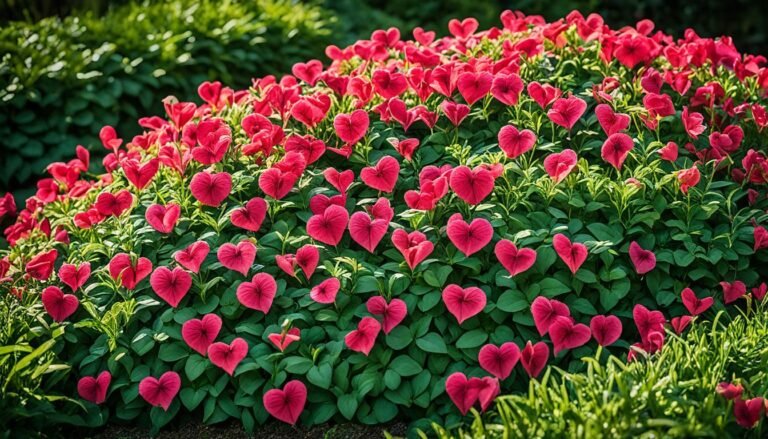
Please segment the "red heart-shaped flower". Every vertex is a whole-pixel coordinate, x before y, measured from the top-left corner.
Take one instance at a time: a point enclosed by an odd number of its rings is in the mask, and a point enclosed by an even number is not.
[[[367,167],[363,168],[360,174],[362,181],[371,188],[388,193],[392,192],[397,182],[400,170],[400,165],[396,158],[389,156],[384,156],[377,162],[375,166]]]
[[[266,169],[259,177],[258,183],[261,190],[267,195],[277,200],[279,200],[286,196],[291,190],[300,176],[293,172],[284,171],[277,167],[271,167],[273,168]]]
[[[232,212],[230,218],[231,223],[236,226],[249,231],[256,232],[259,230],[266,215],[268,207],[267,203],[263,198],[255,197],[250,200],[242,207]]]
[[[600,345],[604,347],[612,344],[620,338],[622,330],[622,325],[620,319],[614,316],[595,315],[590,322],[590,328],[593,336],[598,343]]]
[[[243,338],[236,338],[229,344],[222,342],[218,342],[211,344],[208,348],[208,356],[212,364],[222,369],[231,376],[241,361],[245,358],[248,353],[248,344]]]
[[[71,294],[64,294],[62,290],[55,286],[49,286],[42,291],[41,298],[43,305],[46,311],[52,318],[55,322],[61,322],[74,313],[80,304],[77,297]]]
[[[682,302],[691,315],[695,316],[701,314],[707,310],[713,305],[714,299],[713,297],[708,297],[701,299],[698,298],[693,290],[689,288],[685,288],[681,293]]]
[[[535,81],[528,83],[527,89],[528,93],[541,108],[544,109],[561,96],[562,92],[559,89],[548,84],[541,84]]]
[[[316,240],[326,244],[335,246],[341,241],[349,219],[349,214],[345,208],[337,205],[330,205],[320,214],[313,215],[308,221],[306,229],[309,236]]]
[[[85,262],[77,266],[70,264],[62,264],[58,272],[59,279],[74,291],[83,286],[89,278],[91,273],[91,266],[89,262]]]
[[[352,145],[356,143],[365,136],[370,123],[368,114],[365,110],[359,109],[349,114],[342,113],[337,115],[334,120],[333,125],[338,137],[348,145]]]
[[[157,267],[150,277],[150,284],[157,295],[168,303],[171,307],[176,308],[180,302],[188,292],[192,284],[192,280],[191,275],[178,266],[172,270],[167,267]]]
[[[462,414],[466,415],[477,400],[480,388],[461,372],[455,372],[446,379],[445,386],[446,392]]]
[[[586,260],[588,253],[588,251],[585,245],[581,243],[572,243],[564,234],[556,234],[553,238],[553,245],[555,250],[559,256],[574,275]]]
[[[403,300],[395,298],[388,303],[384,297],[380,296],[373,296],[368,300],[366,306],[369,313],[383,317],[382,318],[383,328],[384,333],[387,334],[399,324],[403,321],[407,314],[407,308],[406,304]]]
[[[198,241],[191,244],[186,248],[175,253],[174,258],[180,265],[194,273],[198,273],[203,262],[209,253],[210,251],[210,247],[208,243],[204,241]]]
[[[493,192],[495,180],[493,174],[486,168],[479,166],[472,169],[466,166],[460,166],[452,170],[449,182],[452,190],[461,198],[470,205],[477,205]]]
[[[277,291],[277,284],[273,276],[267,273],[256,273],[250,282],[243,282],[238,286],[236,294],[239,302],[248,308],[260,311],[266,314],[268,314]]]
[[[498,140],[499,146],[509,159],[514,159],[532,149],[537,140],[537,136],[533,131],[526,129],[519,131],[514,125],[507,125],[502,127],[498,134]]]
[[[651,311],[641,304],[636,304],[633,309],[633,317],[634,321],[642,340],[643,344],[647,343],[650,335],[653,333],[657,333],[664,334],[664,324],[666,323],[666,319],[660,311]]]
[[[511,277],[526,271],[532,267],[536,260],[537,254],[535,250],[526,248],[518,249],[515,244],[508,240],[504,239],[498,241],[495,247],[495,255],[499,261],[510,274]]]
[[[487,300],[486,294],[482,289],[475,287],[462,288],[458,285],[454,284],[450,284],[442,291],[442,299],[448,311],[457,319],[459,324],[481,312],[485,307]]]
[[[217,256],[219,261],[224,267],[247,276],[249,270],[253,264],[257,252],[256,247],[250,240],[243,240],[236,245],[231,243],[224,243],[217,251]]]
[[[610,135],[601,148],[601,157],[619,171],[620,170],[630,151],[633,149],[634,145],[632,138],[626,134],[622,133],[615,133]]]
[[[459,92],[466,102],[470,106],[487,95],[491,90],[494,78],[492,74],[488,72],[464,72],[458,76],[457,85]]]
[[[159,160],[154,158],[142,165],[139,161],[131,159],[123,161],[121,165],[124,171],[126,178],[140,191],[144,189],[152,180],[157,173],[159,168]]]
[[[569,130],[572,128],[584,113],[586,111],[587,105],[585,101],[575,96],[573,96],[566,98],[560,98],[556,100],[547,114],[551,121],[556,124],[564,127]]]
[[[629,115],[615,112],[609,104],[599,104],[595,109],[595,113],[599,123],[606,134],[606,135],[610,136],[613,134],[618,133],[628,128],[630,121]]]
[[[432,253],[434,249],[434,244],[426,239],[426,237],[423,233],[416,231],[409,233],[402,229],[396,229],[392,235],[392,241],[395,247],[400,251],[408,265],[412,270]]]
[[[208,171],[202,171],[193,176],[190,183],[190,190],[192,194],[201,204],[214,207],[218,207],[230,194],[232,187],[232,178],[230,174],[225,172],[216,173],[212,173]]]
[[[545,158],[543,163],[545,170],[555,183],[558,183],[565,179],[577,164],[577,155],[573,150],[567,149],[559,153],[554,153],[549,155]]]
[[[152,263],[146,257],[139,257],[135,263],[131,259],[130,255],[123,253],[119,253],[111,259],[108,267],[110,275],[114,280],[120,279],[122,286],[129,290],[133,290],[144,278],[152,272]]]
[[[387,231],[389,226],[389,221],[384,219],[372,219],[367,212],[354,212],[350,218],[348,226],[351,239],[370,252],[373,253],[376,247],[383,238]]]
[[[570,311],[567,305],[564,303],[554,299],[549,299],[543,296],[539,296],[531,303],[531,311],[537,330],[541,336],[545,335],[557,316],[570,316]]]
[[[545,342],[540,342],[533,344],[529,340],[521,352],[521,356],[520,361],[523,367],[531,378],[535,378],[538,377],[545,367],[549,356],[549,348]]]
[[[146,210],[145,217],[148,223],[158,232],[166,234],[172,232],[180,215],[181,210],[179,205],[174,203],[170,203],[164,206],[159,204],[155,204],[151,206]]]
[[[629,245],[629,252],[630,258],[638,274],[642,275],[647,273],[654,269],[656,265],[656,259],[655,255],[652,251],[643,249],[635,240]]]
[[[524,88],[524,83],[518,74],[507,74],[499,73],[494,77],[492,86],[490,90],[492,96],[507,106],[513,106],[517,105],[521,93]]]
[[[83,377],[78,381],[77,388],[79,396],[87,401],[97,404],[103,403],[106,399],[107,393],[112,377],[109,371],[102,371],[97,377],[87,376]]]
[[[268,334],[268,339],[283,353],[287,347],[294,342],[300,340],[300,330],[297,328],[291,328],[290,330],[279,333]]]
[[[272,389],[266,392],[263,397],[263,404],[268,413],[277,419],[291,425],[295,424],[302,412],[306,403],[307,395],[307,390],[305,385],[299,380],[292,380],[285,384],[284,389]]]
[[[449,238],[456,248],[468,257],[484,248],[491,240],[493,236],[493,228],[491,224],[488,220],[481,218],[476,218],[469,224],[465,222],[460,214],[456,213],[449,218],[446,231]]]
[[[340,172],[334,168],[327,168],[323,173],[326,180],[330,184],[335,188],[342,194],[346,193],[349,186],[353,183],[354,179],[354,172],[351,170],[347,170]]]
[[[163,374],[159,379],[149,376],[142,379],[139,385],[139,393],[146,402],[153,406],[161,406],[166,412],[171,404],[181,387],[181,381],[179,376],[176,372],[170,371]]]
[[[326,304],[335,303],[336,297],[341,285],[339,279],[333,277],[324,280],[319,284],[313,287],[310,291],[310,296],[315,302]]]
[[[99,195],[94,205],[96,209],[101,215],[106,216],[112,215],[118,217],[132,206],[134,199],[133,195],[126,189],[120,191],[116,194],[112,194],[108,192],[104,192]]]
[[[507,342],[498,347],[491,344],[487,344],[480,349],[478,356],[479,363],[482,368],[499,379],[504,380],[510,375],[514,367],[520,359],[520,349],[515,343]]]
[[[214,341],[218,335],[222,326],[222,320],[217,314],[206,314],[200,319],[191,319],[186,321],[182,326],[181,334],[184,341],[193,349],[204,356],[208,353],[208,348]]]
[[[380,323],[372,317],[363,317],[359,323],[357,329],[350,332],[345,336],[345,343],[351,350],[363,353],[364,355],[368,356],[374,345],[377,337],[381,329]]]

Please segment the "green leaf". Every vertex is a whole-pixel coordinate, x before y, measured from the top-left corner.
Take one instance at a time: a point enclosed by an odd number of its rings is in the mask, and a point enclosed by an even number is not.
[[[541,289],[540,294],[549,298],[563,294],[568,292],[572,289],[560,281],[554,278],[548,278],[541,280],[538,284]]]
[[[323,364],[311,367],[307,374],[307,378],[309,382],[321,388],[326,389],[330,388],[332,380],[332,367],[328,364]]]
[[[480,329],[476,329],[465,333],[458,339],[456,343],[456,347],[460,349],[466,349],[475,348],[485,343],[488,338],[488,334],[484,331]]]
[[[389,347],[395,350],[400,350],[405,348],[410,345],[413,340],[413,336],[409,328],[403,325],[400,325],[392,329],[389,334],[386,335],[386,342]]]
[[[431,332],[416,340],[416,345],[425,352],[441,354],[446,354],[448,353],[446,345],[443,339],[438,333]]]
[[[422,371],[422,367],[414,360],[410,357],[405,355],[401,355],[397,357],[390,363],[389,368],[403,377],[412,376],[417,374]]]
[[[339,397],[337,402],[337,406],[340,412],[347,420],[351,420],[353,418],[358,407],[358,402],[356,397],[352,394],[344,394]]]
[[[185,366],[185,371],[187,378],[191,381],[193,381],[203,374],[208,365],[208,360],[197,354],[191,354],[187,359]]]
[[[205,390],[201,388],[197,389],[193,389],[188,387],[185,387],[180,390],[179,396],[182,403],[187,410],[192,411],[200,404],[207,394]]]
[[[189,349],[185,347],[184,343],[177,342],[175,343],[166,343],[161,345],[159,349],[158,358],[163,361],[168,362],[174,362],[183,358],[187,357],[189,354]]]
[[[438,288],[442,288],[446,282],[448,277],[453,270],[450,266],[432,263],[429,267],[424,273],[424,279],[427,284],[433,287]]]
[[[501,311],[512,313],[521,311],[530,307],[530,304],[525,296],[521,291],[515,290],[508,290],[501,295],[497,301],[496,305],[498,309],[503,310]]]

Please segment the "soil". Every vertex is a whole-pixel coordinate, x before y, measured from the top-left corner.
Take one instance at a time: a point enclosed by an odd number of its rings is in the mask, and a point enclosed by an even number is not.
[[[383,426],[370,426],[355,424],[326,425],[309,428],[292,427],[286,424],[272,422],[257,428],[253,435],[246,433],[239,424],[234,423],[210,426],[197,423],[189,423],[179,426],[175,429],[160,432],[155,438],[160,439],[238,439],[242,438],[271,439],[367,439],[384,438],[384,431],[396,437],[405,437],[407,427],[405,423],[395,423]],[[140,428],[117,425],[110,425],[90,434],[78,434],[70,437],[84,439],[143,439],[151,437],[148,431]]]

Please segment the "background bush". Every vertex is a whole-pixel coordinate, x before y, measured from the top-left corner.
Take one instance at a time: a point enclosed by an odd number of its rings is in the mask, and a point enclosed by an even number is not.
[[[293,63],[319,55],[328,42],[330,17],[319,8],[280,0],[211,1],[175,0],[166,2],[130,3],[112,10],[102,17],[91,13],[64,18],[47,18],[35,23],[11,22],[0,29],[0,115],[0,189],[30,185],[50,163],[68,157],[76,144],[101,148],[97,135],[102,125],[111,124],[126,141],[138,133],[137,118],[162,113],[162,98],[172,94],[183,100],[196,96],[197,87],[202,81],[215,79],[234,87],[245,88],[252,77],[289,71]]]
[[[457,0],[427,0],[416,2],[408,0],[325,0],[325,5],[343,18],[339,24],[346,27],[351,42],[358,37],[364,37],[375,29],[396,26],[404,30],[419,26],[444,33],[449,19],[470,16],[477,18],[482,28],[498,25],[498,13],[505,9],[520,10],[528,14],[541,14],[549,21],[563,17],[573,10],[580,10],[585,16],[592,12],[601,14],[607,23],[616,28],[626,25],[634,25],[638,20],[649,19],[656,23],[657,28],[678,37],[682,35],[686,28],[693,27],[700,35],[713,37],[727,35],[732,37],[740,50],[750,53],[768,53],[768,3],[762,1],[736,0],[725,2],[718,0],[707,0],[692,2],[681,0],[553,0],[549,1],[531,0],[477,0],[473,1]]]

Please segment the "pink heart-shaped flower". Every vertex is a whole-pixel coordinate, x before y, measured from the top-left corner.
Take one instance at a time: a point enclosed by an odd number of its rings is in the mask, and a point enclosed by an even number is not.
[[[206,314],[200,319],[192,319],[188,320],[183,324],[181,333],[184,341],[193,349],[204,356],[208,353],[208,348],[214,341],[218,335],[222,326],[222,320],[217,314]]]
[[[510,274],[511,277],[526,271],[532,267],[536,260],[537,254],[535,250],[526,248],[518,249],[515,244],[508,240],[504,239],[498,241],[495,247],[495,255],[499,261]]]
[[[236,338],[229,344],[222,342],[218,342],[211,344],[208,348],[208,356],[212,364],[223,369],[228,375],[232,376],[236,368],[248,353],[248,344],[243,338]]]
[[[64,294],[60,288],[55,286],[49,286],[44,289],[41,295],[41,300],[46,311],[55,322],[62,322],[74,313],[80,304],[76,296],[72,294]]]
[[[273,276],[267,273],[256,273],[250,282],[243,282],[238,286],[236,294],[239,302],[245,307],[263,312],[264,314],[268,314],[277,291],[277,284]]]
[[[210,247],[206,241],[198,241],[191,244],[186,248],[175,253],[174,258],[180,265],[194,273],[199,273],[200,267],[210,251]]]
[[[149,376],[142,379],[139,385],[139,393],[146,402],[153,406],[157,406],[162,407],[167,412],[173,400],[179,391],[181,386],[181,381],[179,376],[176,372],[170,371],[163,374],[159,379]]]
[[[255,259],[257,250],[255,245],[250,240],[243,240],[236,245],[231,243],[224,243],[217,251],[217,257],[222,266],[231,270],[247,275]]]
[[[478,356],[478,362],[482,368],[499,379],[504,380],[510,375],[514,367],[520,359],[520,348],[514,343],[510,342],[506,342],[499,347],[491,344],[484,345],[480,350]]]
[[[295,424],[302,412],[306,403],[307,395],[307,390],[305,385],[299,380],[292,380],[285,384],[284,389],[272,389],[266,392],[263,397],[263,404],[268,413],[277,419],[291,425]]]
[[[457,319],[459,324],[476,315],[482,311],[486,305],[487,299],[485,292],[481,289],[477,287],[462,288],[458,285],[454,284],[450,284],[443,290],[442,297],[444,303],[449,312]]]
[[[449,218],[446,231],[449,238],[456,248],[468,257],[484,248],[491,240],[493,236],[493,228],[491,224],[488,220],[481,218],[476,218],[470,223],[465,222],[458,212]]]

